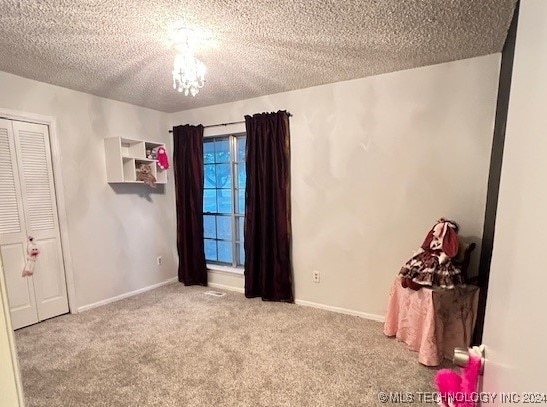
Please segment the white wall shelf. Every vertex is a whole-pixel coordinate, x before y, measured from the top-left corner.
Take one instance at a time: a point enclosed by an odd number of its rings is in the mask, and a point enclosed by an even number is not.
[[[144,183],[141,181],[137,181],[137,169],[142,164],[149,164],[151,168],[157,184],[167,184],[167,171],[163,170],[159,167],[156,159],[146,158],[147,151],[152,151],[158,147],[166,147],[161,143],[117,137],[104,138],[107,183]]]

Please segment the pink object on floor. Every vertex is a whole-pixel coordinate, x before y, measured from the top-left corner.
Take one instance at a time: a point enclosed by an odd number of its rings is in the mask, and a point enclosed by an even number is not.
[[[396,278],[392,285],[384,327],[384,334],[388,336],[395,336],[398,340],[406,343],[411,350],[418,352],[418,362],[428,366],[438,366],[444,357],[452,360],[454,347],[468,347],[471,340],[476,318],[479,289],[475,286],[457,287],[449,290],[424,288],[418,291],[402,287],[400,278]]]

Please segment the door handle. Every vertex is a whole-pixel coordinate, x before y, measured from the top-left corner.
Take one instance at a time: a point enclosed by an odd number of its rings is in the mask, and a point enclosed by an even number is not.
[[[471,349],[458,347],[454,348],[453,363],[460,367],[464,367],[468,364],[470,356],[470,352],[472,352],[476,355],[480,355],[481,359],[481,364],[480,375],[483,375],[484,371],[485,357],[484,358],[485,348],[483,344],[479,346],[475,346]]]

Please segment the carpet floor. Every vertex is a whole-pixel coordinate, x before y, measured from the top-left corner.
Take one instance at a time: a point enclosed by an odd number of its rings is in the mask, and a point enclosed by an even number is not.
[[[228,292],[222,297],[208,296],[206,287],[188,287],[175,283],[120,301],[75,315],[65,315],[16,331],[16,340],[27,407],[56,406],[205,406],[314,406],[378,406],[391,404],[378,401],[378,392],[434,392],[433,379],[436,370],[419,365],[416,354],[408,350],[405,345],[382,335],[382,324],[356,317],[290,304],[264,302],[258,299],[248,300],[240,293]]]

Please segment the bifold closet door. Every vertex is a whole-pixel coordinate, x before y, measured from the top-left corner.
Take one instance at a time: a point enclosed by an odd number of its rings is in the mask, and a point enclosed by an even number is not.
[[[0,118],[0,253],[3,263],[10,310],[13,328],[15,329],[38,322],[38,313],[35,300],[33,277],[22,278],[21,274],[25,264],[27,235],[24,218],[18,171],[17,158],[15,154],[15,143],[13,135],[12,122]]]
[[[68,312],[68,304],[54,185],[48,127],[44,125],[13,121],[1,120],[0,125],[0,140],[5,140],[6,147],[1,147],[2,153],[0,179],[2,179],[5,167],[10,167],[12,175],[4,178],[10,178],[13,182],[1,183],[0,188],[5,188],[7,193],[0,192],[8,204],[6,208],[0,204],[0,217],[6,225],[0,224],[0,242],[13,327],[15,329]],[[28,236],[32,236],[40,251],[32,277],[22,277],[22,271],[24,266]],[[9,156],[9,164],[2,159]]]

